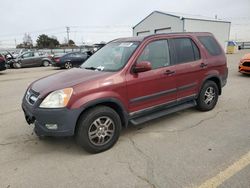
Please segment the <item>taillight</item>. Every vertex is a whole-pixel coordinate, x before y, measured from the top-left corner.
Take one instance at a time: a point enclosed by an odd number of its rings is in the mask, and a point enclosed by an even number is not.
[[[60,58],[55,58],[55,62],[57,62],[57,64],[60,60]]]

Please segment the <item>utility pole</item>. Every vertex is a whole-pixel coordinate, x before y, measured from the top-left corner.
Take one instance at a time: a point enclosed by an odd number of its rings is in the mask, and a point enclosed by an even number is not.
[[[69,37],[70,27],[66,26],[67,37],[68,47],[69,45]]]

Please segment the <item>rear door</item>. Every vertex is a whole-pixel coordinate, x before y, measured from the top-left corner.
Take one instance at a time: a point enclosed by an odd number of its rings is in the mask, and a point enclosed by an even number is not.
[[[152,70],[144,72],[139,73],[135,73],[131,70],[126,76],[129,107],[129,111],[132,113],[138,111],[154,108],[171,103],[176,101],[176,77],[174,73],[174,68],[171,64],[171,59],[169,50],[168,39],[163,39],[149,42],[140,54],[135,63],[139,63],[143,61],[147,61],[151,63],[152,67]]]
[[[40,52],[35,52],[34,54],[33,63],[32,61],[32,66],[41,66],[42,64],[42,56],[38,53]]]
[[[87,58],[87,54],[86,53],[82,53],[78,52],[80,53],[76,53],[76,63],[77,65],[81,65],[86,59]]]
[[[77,53],[71,53],[67,55],[67,61],[69,61],[74,65],[76,65],[77,64],[79,59],[77,57]]]
[[[203,71],[207,68],[202,59],[203,53],[202,55],[197,46],[197,44],[191,39],[193,38],[184,37],[180,37],[182,38],[174,38],[170,40],[171,48],[173,49],[174,53],[174,62],[176,69],[175,68],[176,73],[177,89],[177,98],[179,102],[191,99],[196,97],[198,93],[199,85],[202,80],[202,78],[204,78],[205,71]]]

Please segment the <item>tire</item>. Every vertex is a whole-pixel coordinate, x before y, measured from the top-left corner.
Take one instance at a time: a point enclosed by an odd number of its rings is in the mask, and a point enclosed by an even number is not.
[[[216,83],[212,81],[206,81],[204,85],[203,85],[198,97],[197,102],[197,109],[201,111],[209,111],[213,109],[217,103],[218,99],[219,93],[218,87]]]
[[[19,62],[14,62],[13,65],[13,67],[18,69],[21,68],[21,63]]]
[[[48,67],[50,63],[51,62],[44,60],[46,61],[43,61],[42,65],[45,67]]]
[[[73,66],[71,62],[66,62],[64,66],[64,68],[69,69],[71,69]]]
[[[78,122],[76,134],[76,140],[78,144],[82,146],[85,150],[91,153],[97,153],[102,152],[111,148],[117,141],[119,137],[121,129],[121,120],[119,115],[112,108],[104,106],[98,106],[89,110],[82,114]]]

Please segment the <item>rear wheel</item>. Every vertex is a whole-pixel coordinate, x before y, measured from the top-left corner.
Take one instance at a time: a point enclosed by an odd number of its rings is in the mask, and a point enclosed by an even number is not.
[[[49,66],[50,62],[49,64],[49,61],[43,61],[43,66],[45,67]]]
[[[66,69],[71,69],[73,66],[71,62],[66,62],[64,66]]]
[[[100,106],[91,109],[85,112],[80,118],[78,124],[78,128],[76,134],[76,138],[78,143],[86,150],[91,153],[96,153],[101,152],[107,150],[113,146],[115,144],[119,137],[121,129],[121,121],[119,115],[111,108],[104,106]]]
[[[218,99],[219,93],[218,87],[216,83],[212,81],[207,81],[203,86],[200,92],[199,96],[197,100],[197,109],[201,111],[208,111],[213,109],[217,103]]]

